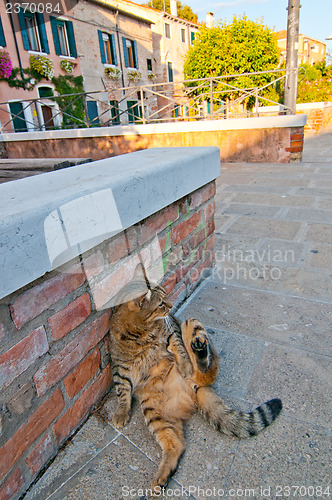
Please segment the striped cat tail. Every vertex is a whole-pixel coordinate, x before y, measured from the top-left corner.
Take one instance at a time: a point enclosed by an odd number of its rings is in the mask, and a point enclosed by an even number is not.
[[[257,435],[261,431],[272,423],[282,410],[282,403],[280,399],[273,399],[261,405],[251,412],[247,413],[229,408],[220,397],[217,396],[211,387],[200,387],[197,391],[197,398],[199,409],[205,418],[219,431],[224,434],[241,438],[245,438]]]

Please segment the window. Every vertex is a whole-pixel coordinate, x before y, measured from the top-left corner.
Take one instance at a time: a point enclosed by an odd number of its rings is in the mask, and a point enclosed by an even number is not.
[[[112,117],[111,120],[113,125],[119,125],[120,123],[120,114],[118,102],[119,101],[113,100],[110,101],[111,117]]]
[[[62,55],[69,56],[70,54],[68,40],[64,22],[60,23],[59,21],[56,26],[60,48],[60,54]]]
[[[1,47],[5,47],[6,46],[6,42],[3,28],[1,20],[1,17],[0,20],[0,45]]]
[[[26,132],[28,131],[22,102],[15,101],[17,102],[10,102],[9,105],[10,112],[11,114],[12,124],[15,132]]]
[[[195,40],[195,32],[192,31],[190,34],[191,43],[192,45]]]
[[[129,123],[134,123],[138,121],[140,121],[142,113],[141,112],[141,108],[138,104],[137,101],[127,101],[127,103],[128,119]]]
[[[168,78],[168,82],[172,82],[174,81],[173,74],[173,66],[172,62],[167,62]]]
[[[169,39],[171,38],[170,24],[169,23],[165,23],[165,37]]]
[[[152,61],[151,59],[147,59],[147,69],[148,71],[152,71]]]
[[[123,38],[123,46],[125,63],[125,67],[134,68],[138,69],[139,65],[138,66],[137,46],[136,41],[128,39],[124,37]]]
[[[99,125],[99,119],[98,106],[97,101],[91,100],[87,100],[86,105],[87,103],[87,109],[88,119],[91,127],[91,125],[95,125],[95,126]]]
[[[114,34],[111,34],[98,30],[99,43],[100,47],[101,59],[103,64],[108,64],[117,65],[117,61],[115,43],[115,39]]]
[[[52,16],[50,16],[51,25],[53,36],[55,51],[57,55],[69,56],[77,58],[77,53],[75,40],[73,27],[73,23],[70,21],[55,18]]]
[[[181,28],[181,40],[184,44],[186,40],[185,32],[185,29]]]
[[[26,10],[24,13],[21,8],[18,13],[19,20],[23,43],[24,49],[33,51],[49,53],[49,49],[47,37],[45,27],[43,14],[37,13],[32,13]]]

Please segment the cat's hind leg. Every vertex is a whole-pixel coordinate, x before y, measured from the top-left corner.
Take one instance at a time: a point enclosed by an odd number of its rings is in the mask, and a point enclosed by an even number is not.
[[[185,439],[184,439],[182,422],[177,422],[176,424],[164,421],[154,426],[153,433],[157,442],[162,450],[162,459],[152,485],[153,490],[157,486],[161,487],[166,486],[169,479],[176,471],[181,457],[185,449]]]
[[[175,472],[178,466],[181,457],[185,449],[185,441],[183,433],[183,423],[179,420],[174,420],[164,417],[162,409],[163,405],[160,400],[154,405],[154,397],[145,397],[141,402],[145,422],[149,430],[161,448],[162,452],[162,459],[152,485],[152,490],[157,486],[162,487],[166,485],[169,479]]]

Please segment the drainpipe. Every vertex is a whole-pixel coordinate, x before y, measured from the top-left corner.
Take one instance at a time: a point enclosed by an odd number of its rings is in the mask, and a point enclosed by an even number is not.
[[[24,81],[24,73],[18,45],[16,34],[15,32],[13,19],[11,9],[9,13],[10,22],[13,35],[15,44],[16,51],[18,59],[23,85],[24,90],[26,90],[26,87]],[[11,4],[11,0],[8,0],[8,3]]]
[[[124,89],[125,85],[124,78],[123,65],[121,53],[121,49],[119,31],[118,20],[118,16],[119,12],[117,10],[115,15],[116,23],[116,28],[117,38],[119,50],[119,57],[121,73],[122,82],[122,86]],[[124,90],[123,93],[124,95]]]

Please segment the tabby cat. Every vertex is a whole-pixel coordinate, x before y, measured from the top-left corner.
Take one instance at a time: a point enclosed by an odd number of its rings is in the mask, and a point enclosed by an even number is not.
[[[134,278],[120,293],[110,321],[110,350],[113,379],[117,396],[117,407],[113,416],[113,425],[120,430],[127,424],[130,418],[132,396],[135,395],[140,402],[146,423],[162,450],[162,460],[151,488],[166,486],[169,477],[176,471],[181,456],[185,449],[183,424],[198,410],[216,429],[225,434],[238,437],[246,437],[253,436],[272,423],[283,407],[280,399],[274,399],[263,404],[252,412],[246,413],[229,408],[210,386],[215,381],[218,370],[218,357],[202,324],[197,319],[189,319],[180,325],[176,319],[169,314],[172,306],[165,291],[161,286],[150,283],[143,268],[140,266],[136,269]]]

